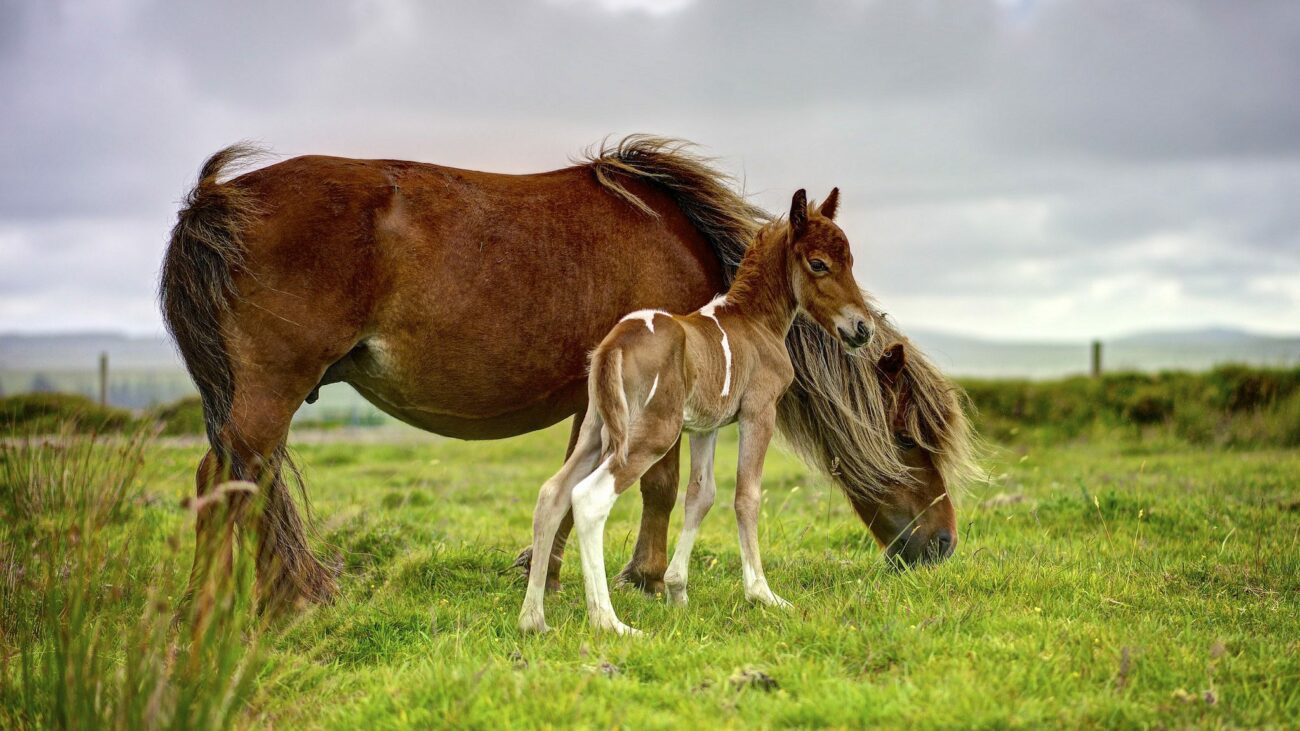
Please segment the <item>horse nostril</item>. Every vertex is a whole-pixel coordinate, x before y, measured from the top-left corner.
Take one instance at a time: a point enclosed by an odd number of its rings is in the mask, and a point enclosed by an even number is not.
[[[862,344],[868,343],[871,339],[873,335],[873,331],[867,324],[865,320],[859,320],[857,324],[856,331],[858,341]]]
[[[941,530],[932,538],[933,546],[933,552],[936,559],[944,559],[951,555],[955,546],[954,538],[951,532],[947,530]]]

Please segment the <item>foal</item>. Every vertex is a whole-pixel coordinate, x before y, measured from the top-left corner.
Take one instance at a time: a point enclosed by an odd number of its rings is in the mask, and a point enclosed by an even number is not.
[[[698,527],[714,500],[713,461],[717,429],[739,421],[740,447],[735,501],[746,598],[775,606],[789,605],[769,588],[760,560],[757,531],[762,466],[775,423],[777,402],[795,375],[784,341],[797,313],[803,312],[854,350],[872,339],[872,317],[852,273],[852,257],[846,237],[833,220],[838,201],[838,188],[817,208],[811,208],[802,189],[794,194],[788,221],[765,226],[744,256],[729,291],[693,314],[677,316],[657,311],[632,312],[610,331],[592,355],[589,383],[589,408],[573,452],[560,470],[541,489],[534,517],[533,557],[550,556],[557,527],[571,506],[578,535],[589,617],[593,627],[625,634],[637,631],[619,621],[610,601],[603,557],[603,526],[616,499],[675,444],[683,430],[690,432],[691,474],[683,532],[667,577],[672,598],[685,602],[686,564]],[[533,560],[519,624],[522,631],[546,631],[543,606],[548,562]]]

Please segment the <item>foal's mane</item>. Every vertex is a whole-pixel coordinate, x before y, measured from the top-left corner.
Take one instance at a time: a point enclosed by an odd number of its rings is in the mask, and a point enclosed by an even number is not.
[[[778,406],[778,426],[788,444],[808,463],[829,475],[848,494],[870,499],[912,482],[910,470],[900,461],[894,443],[890,395],[874,366],[887,343],[906,339],[886,317],[877,318],[877,333],[871,345],[856,353],[846,352],[834,338],[803,316],[798,318],[785,341],[797,376]],[[603,186],[649,216],[658,215],[622,183],[628,177],[657,184],[670,194],[682,211],[710,243],[723,266],[725,283],[730,287],[737,268],[751,242],[770,235],[785,223],[750,203],[736,189],[736,180],[715,168],[712,160],[696,153],[687,141],[633,134],[612,145],[604,143],[581,159]],[[906,417],[916,440],[931,453],[950,493],[983,474],[976,460],[975,438],[967,417],[964,393],[919,351],[909,347],[904,375],[912,396]]]

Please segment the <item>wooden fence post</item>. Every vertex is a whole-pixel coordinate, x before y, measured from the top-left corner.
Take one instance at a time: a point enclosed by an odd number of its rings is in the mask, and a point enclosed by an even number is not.
[[[108,354],[102,351],[99,357],[99,402],[101,406],[107,406],[108,402]]]
[[[1094,340],[1091,344],[1091,376],[1098,379],[1102,374],[1102,344],[1100,340]]]

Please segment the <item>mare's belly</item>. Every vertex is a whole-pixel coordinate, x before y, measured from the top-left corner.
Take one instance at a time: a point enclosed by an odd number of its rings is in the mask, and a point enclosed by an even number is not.
[[[583,350],[575,358],[549,352],[538,358],[507,358],[482,347],[458,347],[432,342],[370,338],[357,348],[339,369],[339,375],[376,407],[408,424],[435,433],[460,439],[493,439],[514,436],[550,426],[584,408],[587,389]]]

